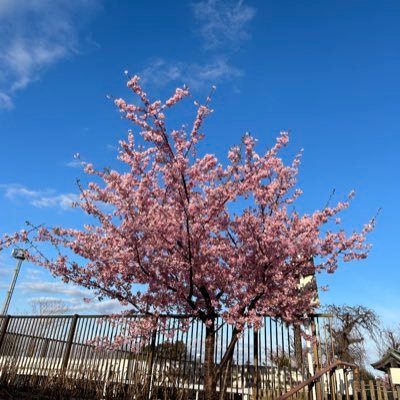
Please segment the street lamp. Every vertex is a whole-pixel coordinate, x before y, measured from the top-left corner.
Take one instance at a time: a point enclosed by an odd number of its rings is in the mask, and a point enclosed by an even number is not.
[[[26,253],[25,250],[21,249],[18,248],[13,250],[11,255],[17,260],[16,266],[14,272],[13,278],[9,288],[7,292],[5,301],[3,306],[2,315],[6,315],[11,301],[12,296],[15,286],[20,270],[23,260],[25,260]]]

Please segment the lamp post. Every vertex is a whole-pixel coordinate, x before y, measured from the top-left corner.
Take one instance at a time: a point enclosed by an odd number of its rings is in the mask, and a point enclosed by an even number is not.
[[[10,286],[7,292],[5,301],[3,306],[2,315],[6,315],[11,301],[12,296],[15,286],[20,270],[23,260],[25,260],[25,251],[22,249],[15,249],[12,251],[12,255],[17,261],[16,266],[14,272],[13,278],[11,282]]]

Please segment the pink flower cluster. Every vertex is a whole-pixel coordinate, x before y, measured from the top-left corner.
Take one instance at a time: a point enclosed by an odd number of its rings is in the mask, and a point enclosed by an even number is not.
[[[189,91],[185,89],[177,88],[174,95],[168,99],[165,103],[167,107],[171,107],[173,106],[184,98],[184,97],[189,96]]]

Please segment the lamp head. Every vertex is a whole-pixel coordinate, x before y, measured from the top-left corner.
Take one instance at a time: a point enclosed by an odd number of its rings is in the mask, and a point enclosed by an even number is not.
[[[26,256],[26,254],[25,250],[18,248],[14,249],[13,248],[11,255],[15,258],[21,260],[25,260]]]

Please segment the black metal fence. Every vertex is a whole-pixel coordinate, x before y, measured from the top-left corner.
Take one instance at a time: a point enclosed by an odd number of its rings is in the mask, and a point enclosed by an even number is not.
[[[201,320],[165,317],[162,326],[157,328],[149,335],[137,335],[131,341],[122,343],[118,346],[97,346],[97,342],[108,343],[125,334],[135,323],[139,322],[140,317],[127,317],[116,323],[105,316],[6,316],[0,317],[0,385],[9,385],[17,383],[23,388],[61,378],[86,386],[95,385],[97,392],[102,391],[104,397],[122,398],[120,391],[135,390],[145,392],[148,399],[162,388],[185,394],[186,398],[203,398],[205,327]],[[262,327],[257,331],[250,327],[243,332],[236,345],[229,377],[227,393],[228,398],[242,399],[259,398],[275,398],[333,361],[332,320],[329,315],[315,315],[304,320],[301,327],[288,324],[278,318],[265,317]],[[219,320],[220,328],[217,333],[215,353],[215,363],[220,361],[231,339],[232,327]]]

